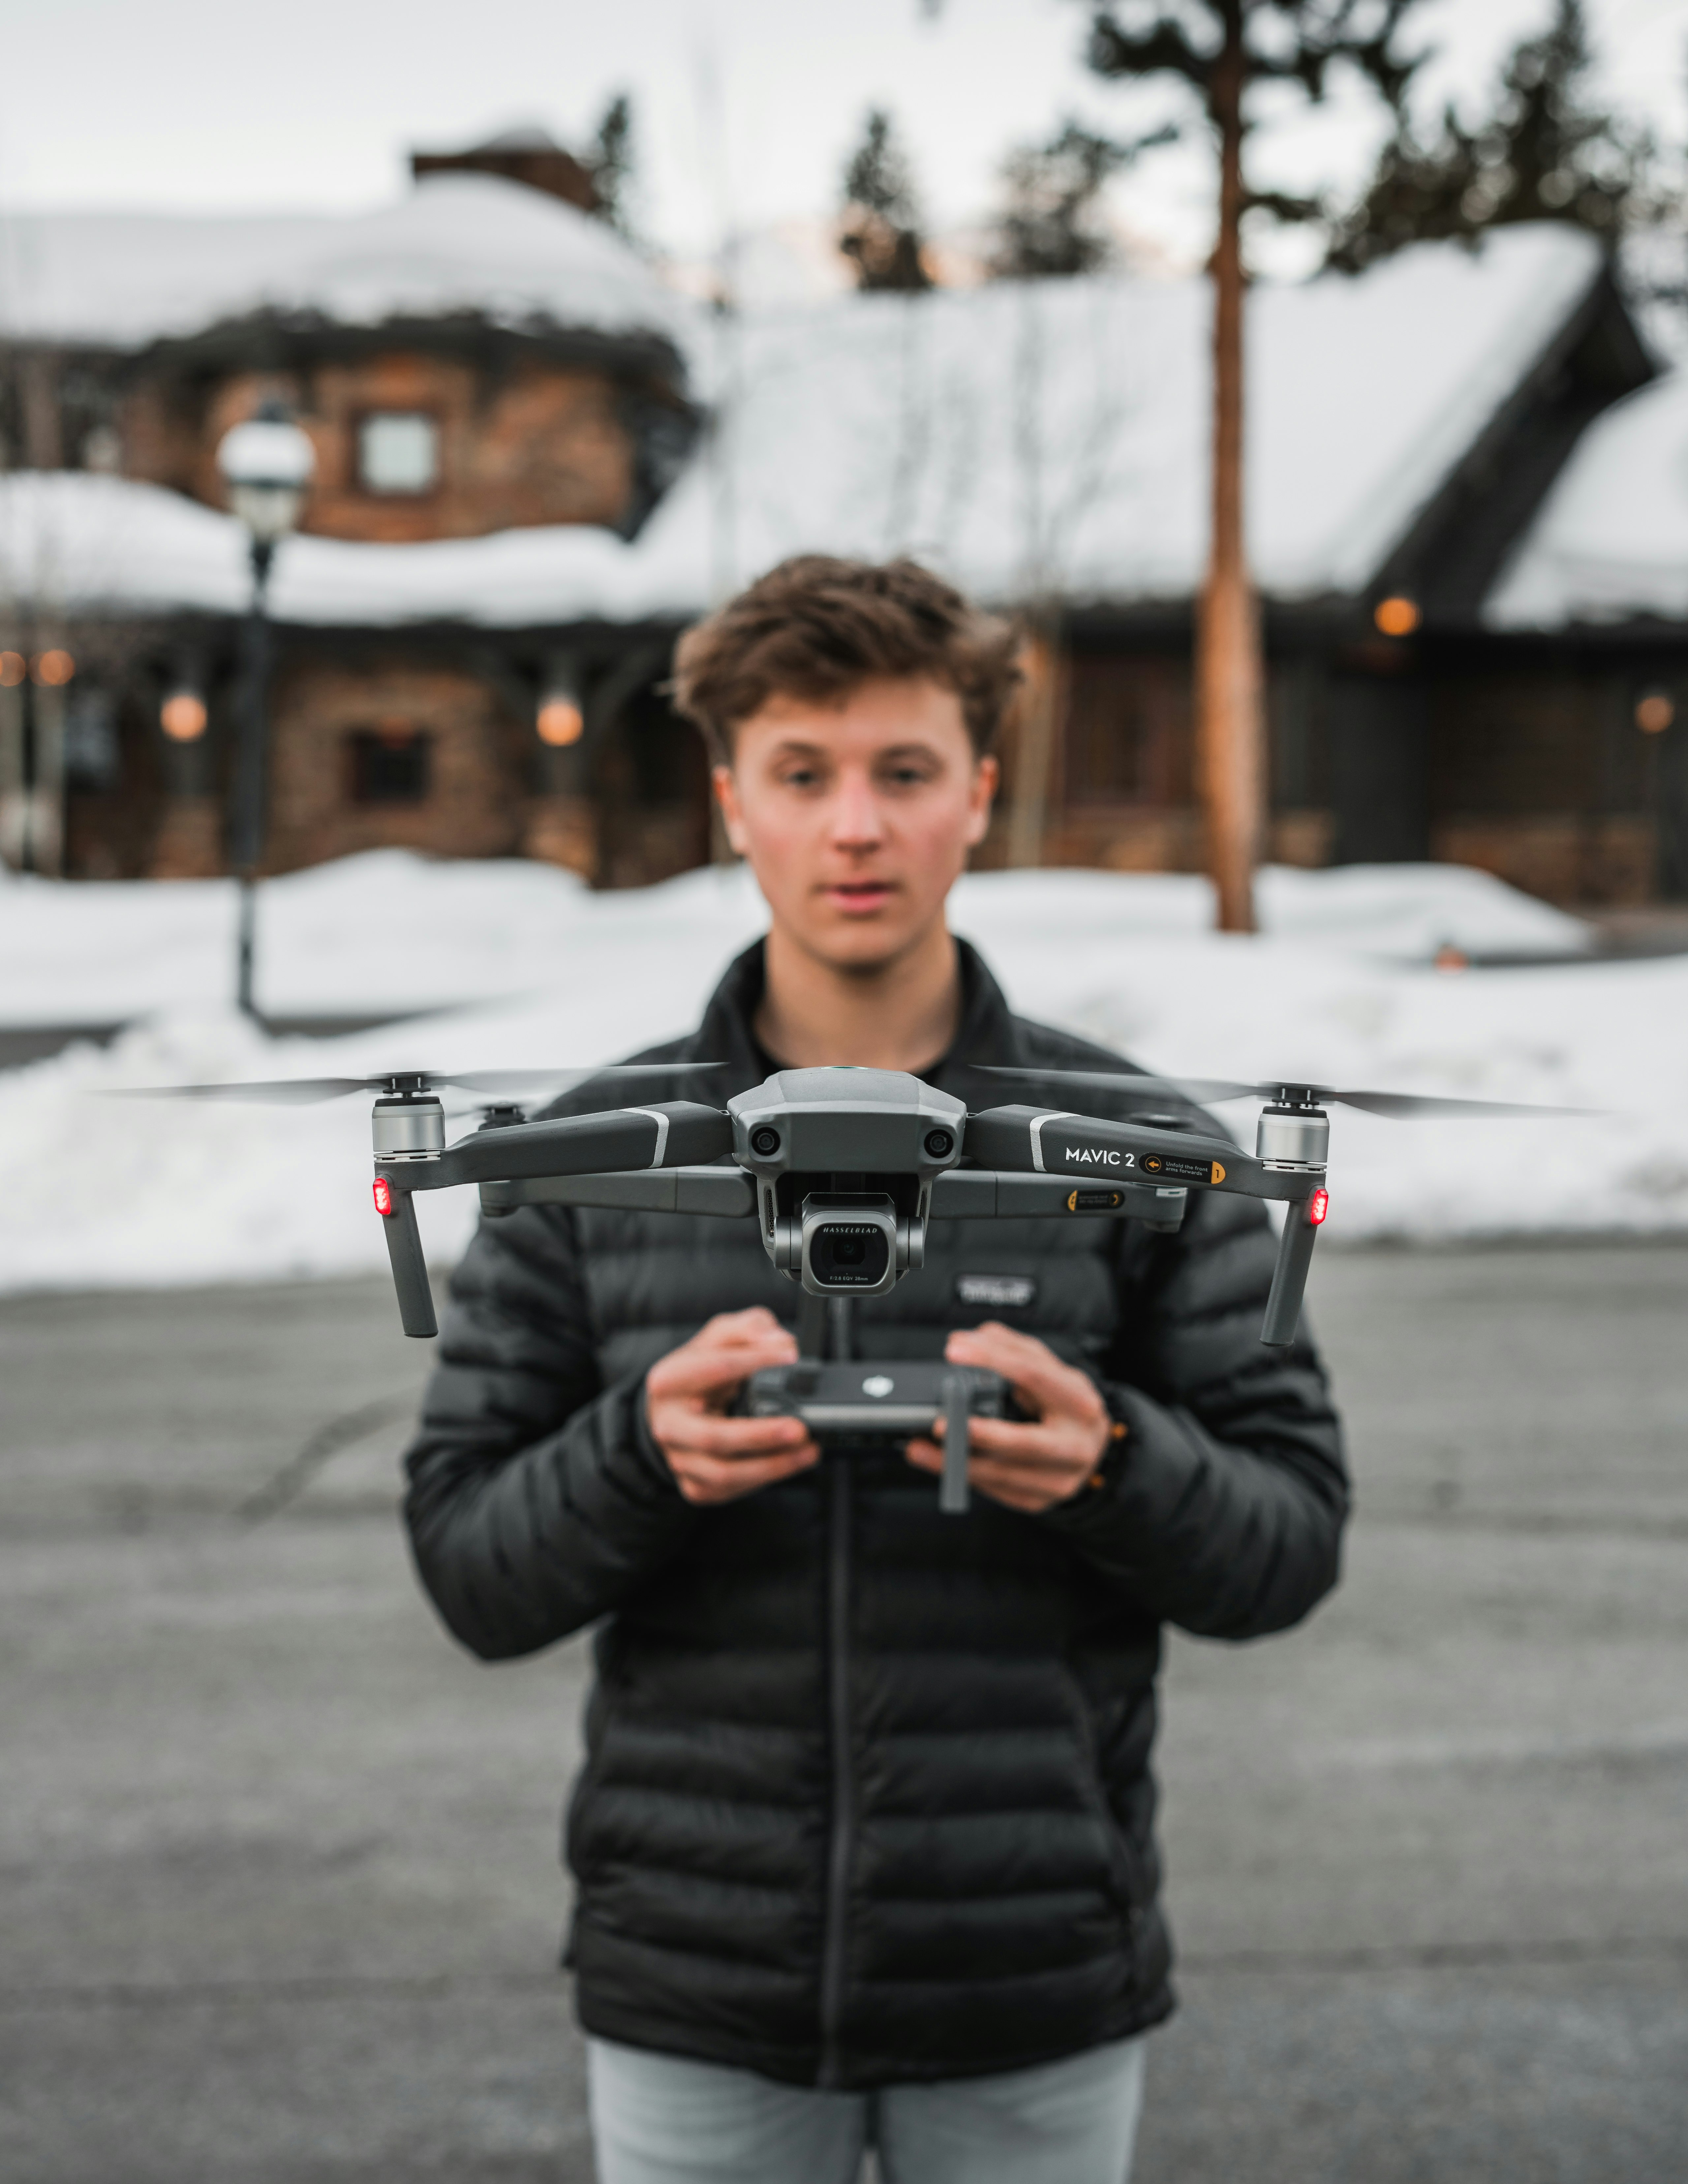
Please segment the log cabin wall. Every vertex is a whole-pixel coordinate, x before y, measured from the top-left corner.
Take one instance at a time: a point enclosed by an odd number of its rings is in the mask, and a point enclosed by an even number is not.
[[[1552,902],[1593,908],[1688,897],[1688,645],[1625,634],[1581,647],[1468,633],[1442,643],[1341,642],[1278,651],[1267,664],[1271,860],[1298,866],[1435,860],[1474,866]],[[1103,645],[1075,644],[1067,658],[1044,852],[1045,862],[1123,870],[1201,871],[1204,866],[1201,818],[1195,792],[1193,705],[1188,655],[1170,647]],[[1637,726],[1637,702],[1647,691],[1671,696],[1670,727],[1649,732]],[[1000,827],[978,861],[1003,862]],[[1016,752],[1011,735],[1006,753],[1011,795]]]
[[[125,474],[186,493],[212,507],[225,504],[214,455],[221,435],[270,394],[287,399],[316,448],[317,469],[301,528],[325,536],[387,543],[474,536],[522,526],[581,522],[621,528],[634,503],[636,452],[619,388],[610,374],[519,356],[488,361],[400,348],[371,354],[329,357],[288,371],[238,370],[211,378],[145,380],[121,405],[119,429]],[[410,471],[384,478],[368,457],[384,422],[396,422],[415,449]]]

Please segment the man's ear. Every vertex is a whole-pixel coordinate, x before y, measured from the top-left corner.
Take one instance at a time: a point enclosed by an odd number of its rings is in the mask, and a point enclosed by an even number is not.
[[[983,839],[989,827],[994,796],[1000,783],[1000,771],[999,760],[987,754],[975,762],[969,794],[969,810],[966,841],[969,847],[975,846]]]
[[[718,764],[711,769],[711,786],[721,811],[730,846],[741,856],[748,855],[748,844],[733,769],[729,765]]]

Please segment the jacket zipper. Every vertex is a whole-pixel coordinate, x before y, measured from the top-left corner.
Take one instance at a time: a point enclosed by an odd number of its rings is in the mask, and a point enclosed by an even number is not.
[[[828,1662],[828,1708],[832,1773],[832,1801],[828,1847],[821,1997],[822,2059],[819,2085],[835,2088],[842,2081],[841,2028],[845,1988],[848,1895],[853,1847],[853,1783],[850,1710],[850,1638],[851,1466],[848,1457],[834,1456],[829,1460],[827,1570]]]

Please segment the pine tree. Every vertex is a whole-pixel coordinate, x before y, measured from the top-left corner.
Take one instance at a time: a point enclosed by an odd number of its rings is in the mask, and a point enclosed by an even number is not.
[[[1524,220],[1554,220],[1574,223],[1612,241],[1646,208],[1652,148],[1645,132],[1586,103],[1586,86],[1593,59],[1580,0],[1557,0],[1554,20],[1544,32],[1519,42],[1503,67],[1490,113],[1468,129],[1449,106],[1435,141],[1422,144],[1404,121],[1381,154],[1372,180],[1359,202],[1333,226],[1327,263],[1354,272],[1413,241],[1474,237],[1490,226]]]
[[[1243,175],[1247,91],[1261,81],[1299,85],[1310,98],[1322,98],[1331,67],[1345,65],[1361,75],[1398,111],[1417,61],[1396,54],[1396,32],[1416,0],[1173,0],[1148,7],[1124,0],[1120,13],[1106,5],[1093,14],[1089,63],[1107,77],[1176,75],[1194,90],[1218,147],[1218,222],[1212,270],[1214,288],[1212,521],[1209,560],[1198,610],[1195,668],[1199,775],[1222,930],[1253,929],[1252,874],[1265,834],[1264,667],[1258,608],[1245,550],[1241,220],[1255,206],[1293,220],[1317,216],[1313,202],[1248,189]]]
[[[1092,271],[1112,255],[1112,243],[1098,218],[1098,202],[1105,184],[1140,148],[1120,144],[1069,120],[1047,143],[1016,149],[1003,164],[1007,200],[997,225],[997,240],[989,264],[992,277],[1014,279],[1066,276]]]
[[[918,292],[933,285],[922,261],[918,209],[909,162],[896,138],[889,114],[875,109],[866,116],[862,139],[845,166],[840,251],[855,264],[858,287],[864,291]]]
[[[583,161],[590,174],[596,198],[595,214],[625,237],[632,238],[629,203],[635,182],[635,151],[632,105],[628,95],[621,92],[610,100],[601,118],[590,150]]]

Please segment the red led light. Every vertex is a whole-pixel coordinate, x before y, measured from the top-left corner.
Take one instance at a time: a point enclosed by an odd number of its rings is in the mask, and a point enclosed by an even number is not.
[[[394,1207],[392,1189],[387,1178],[380,1176],[374,1181],[373,1194],[376,1208],[383,1217],[393,1217]]]
[[[1307,1218],[1310,1225],[1319,1226],[1325,1220],[1329,1206],[1328,1192],[1323,1188],[1318,1188],[1312,1194],[1307,1202]]]

